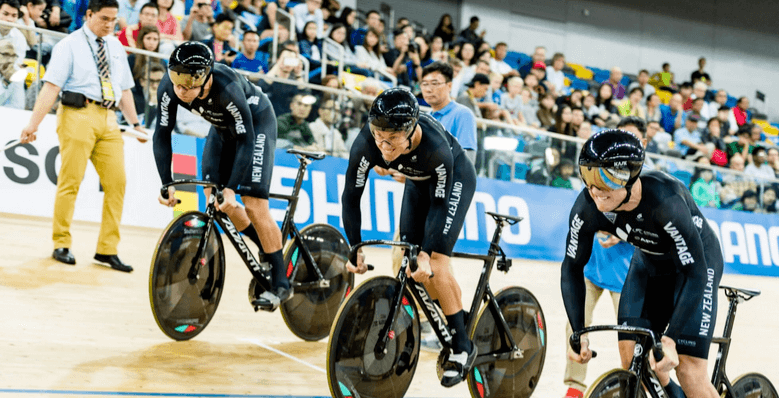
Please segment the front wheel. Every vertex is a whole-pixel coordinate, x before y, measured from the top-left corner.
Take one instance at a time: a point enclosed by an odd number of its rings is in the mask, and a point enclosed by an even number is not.
[[[300,289],[296,288],[293,297],[281,305],[281,313],[286,324],[295,335],[304,340],[315,341],[327,337],[342,301],[350,292],[354,284],[354,275],[347,270],[345,266],[348,260],[349,247],[340,232],[332,226],[324,224],[312,224],[300,230],[300,239],[311,254],[315,263],[313,267],[318,267],[325,280],[329,282],[329,287],[320,287]],[[284,253],[284,263],[287,268],[286,274],[293,286],[297,284],[302,285],[318,281],[318,275],[307,267],[303,258],[304,253],[297,239],[291,239]]]
[[[149,285],[150,304],[155,320],[162,331],[169,337],[178,341],[191,339],[203,331],[212,318],[218,306],[223,290],[225,274],[225,256],[221,239],[211,220],[203,212],[191,211],[181,215],[170,223],[163,232],[154,254],[150,270]],[[210,233],[202,254],[195,259],[200,244],[207,229],[211,228]]]
[[[776,390],[770,381],[764,376],[758,373],[750,373],[740,376],[733,382],[730,397],[735,398],[775,398],[779,397]]]
[[[395,316],[395,323],[388,333],[389,339],[384,351],[378,355],[375,351],[380,332],[384,328],[401,286],[398,280],[385,276],[368,279],[355,289],[339,310],[330,333],[327,355],[327,370],[328,382],[332,397],[338,398],[355,397],[394,398],[404,397],[414,375],[419,356],[420,330],[418,313],[412,297],[408,290],[404,288],[401,304]]]
[[[479,354],[476,365],[470,373],[467,380],[472,397],[480,398],[489,397],[501,397],[514,398],[529,397],[537,385],[545,361],[546,343],[545,319],[539,303],[532,293],[522,287],[510,287],[500,291],[495,297],[498,305],[519,350],[519,358],[491,360],[491,356],[509,353],[511,349],[497,326],[496,321],[488,306],[484,306],[480,313],[472,333],[472,341],[477,345]],[[486,361],[480,360],[487,357]]]
[[[646,394],[639,384],[636,374],[630,371],[622,369],[612,369],[599,377],[590,387],[584,395],[584,398],[635,398],[634,391],[638,390],[638,397],[645,398]]]

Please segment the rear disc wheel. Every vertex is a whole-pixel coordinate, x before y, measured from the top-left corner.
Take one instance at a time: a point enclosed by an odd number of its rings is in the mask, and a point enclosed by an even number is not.
[[[732,392],[731,396],[734,398],[776,398],[778,397],[776,389],[766,377],[758,373],[748,373],[737,378],[732,385]]]

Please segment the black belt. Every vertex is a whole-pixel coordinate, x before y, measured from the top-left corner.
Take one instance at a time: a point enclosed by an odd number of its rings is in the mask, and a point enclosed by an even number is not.
[[[103,107],[102,102],[104,101],[96,101],[89,98],[86,99],[88,103],[92,103],[97,105],[101,107]],[[112,102],[113,105],[109,107],[105,108],[106,109],[114,111],[116,111],[119,109],[115,106],[116,104],[116,102]]]

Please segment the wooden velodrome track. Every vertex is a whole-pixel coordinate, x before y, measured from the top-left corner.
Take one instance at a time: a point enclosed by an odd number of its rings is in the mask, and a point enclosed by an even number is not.
[[[0,214],[0,296],[3,314],[0,326],[0,397],[119,396],[329,396],[325,371],[326,341],[312,343],[299,340],[288,331],[279,313],[254,313],[247,301],[249,274],[232,249],[226,249],[228,264],[226,288],[218,311],[207,330],[189,342],[174,342],[163,335],[154,321],[148,301],[148,266],[161,230],[123,227],[120,257],[136,269],[129,275],[91,264],[99,225],[75,221],[72,231],[77,266],[67,266],[51,260],[51,220]],[[762,372],[779,386],[779,279],[730,275],[723,276],[723,284],[759,289],[764,293],[739,307],[729,365],[731,379],[747,371]],[[516,284],[530,289],[542,304],[548,327],[548,349],[544,369],[534,397],[562,397],[565,391],[563,384],[565,315],[559,289],[559,263],[517,260],[508,275],[495,271],[492,278],[493,289]],[[451,389],[441,388],[435,374],[435,354],[423,353],[408,397],[469,397],[466,382]],[[591,364],[587,380],[591,383],[600,373],[618,365],[615,335],[601,333],[590,338],[599,355]],[[455,263],[455,272],[463,288],[465,302],[469,303],[481,266],[460,260]],[[357,278],[357,283],[372,275],[389,274],[389,250],[375,249],[368,252],[368,261],[377,265],[377,271]],[[614,318],[610,300],[602,300],[596,309],[595,323],[613,324]],[[717,333],[721,332],[725,298],[721,293]]]

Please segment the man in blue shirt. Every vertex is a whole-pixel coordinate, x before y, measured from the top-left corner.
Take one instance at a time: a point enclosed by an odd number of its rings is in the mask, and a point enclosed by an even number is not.
[[[460,143],[471,162],[475,162],[477,146],[477,133],[476,120],[473,112],[465,106],[453,101],[450,96],[452,86],[453,70],[448,63],[437,61],[425,67],[422,72],[422,79],[420,85],[423,98],[433,109],[431,115],[443,125]]]
[[[660,123],[665,131],[671,133],[682,127],[685,117],[685,113],[682,107],[683,103],[681,94],[676,93],[672,96],[668,105],[660,105],[661,117]]]
[[[676,130],[673,135],[676,148],[683,156],[694,153],[697,151],[707,152],[708,150],[702,142],[702,138],[701,133],[698,129],[699,116],[691,113],[686,119],[685,126]]]
[[[259,44],[259,34],[255,31],[245,31],[242,39],[243,47],[243,52],[239,53],[231,65],[235,69],[243,70],[256,73],[259,72],[266,73],[268,69],[267,60],[268,62],[268,56],[266,53],[258,52]]]

